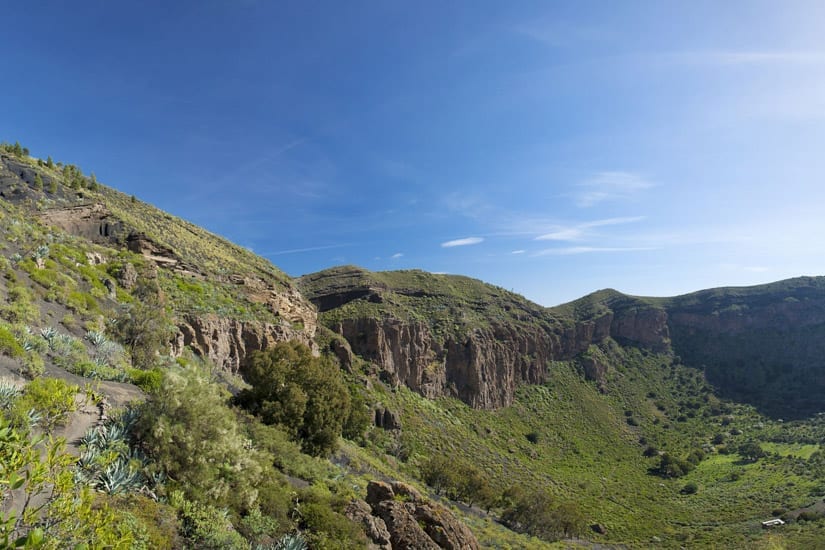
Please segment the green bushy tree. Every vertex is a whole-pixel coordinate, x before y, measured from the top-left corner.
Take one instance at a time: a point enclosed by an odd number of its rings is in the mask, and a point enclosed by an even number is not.
[[[569,501],[554,503],[550,495],[545,491],[537,489],[513,488],[505,494],[505,500],[509,503],[502,514],[502,521],[512,529],[521,532],[525,532],[548,540],[579,535],[583,532],[586,526],[586,519],[581,509],[575,502]]]
[[[351,399],[341,371],[330,357],[314,357],[308,347],[298,342],[282,342],[270,349],[252,354],[244,370],[245,377],[252,387],[239,393],[237,403],[261,418],[264,423],[280,425],[300,442],[304,451],[317,456],[328,454],[335,449],[338,438],[350,413]]]
[[[180,489],[187,500],[211,503],[218,506],[229,506],[239,511],[252,506],[257,502],[257,487],[263,482],[269,459],[251,447],[234,413],[227,405],[229,394],[212,381],[204,371],[193,366],[167,372],[160,387],[150,400],[143,405],[137,431],[138,437],[152,457],[173,482],[173,486]]]
[[[148,369],[155,364],[158,353],[162,353],[168,345],[171,335],[172,328],[166,310],[165,300],[154,281],[140,278],[133,294],[137,298],[135,302],[126,306],[116,320],[115,329],[118,338],[129,351],[134,365],[139,368]]]

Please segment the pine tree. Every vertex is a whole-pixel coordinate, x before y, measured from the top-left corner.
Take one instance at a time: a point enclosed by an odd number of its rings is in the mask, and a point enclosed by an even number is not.
[[[34,188],[38,191],[42,191],[44,187],[44,184],[41,176],[39,173],[35,175]]]

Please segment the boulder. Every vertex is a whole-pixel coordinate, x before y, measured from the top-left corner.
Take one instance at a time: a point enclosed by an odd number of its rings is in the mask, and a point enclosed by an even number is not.
[[[366,502],[369,503],[374,511],[381,502],[394,499],[394,492],[391,486],[387,483],[379,481],[369,481],[367,488],[367,493]]]
[[[383,550],[391,550],[391,536],[383,519],[371,515],[371,509],[369,505],[362,500],[354,500],[347,505],[344,511],[344,515],[352,521],[361,526],[370,541],[372,541],[374,547]]]
[[[421,527],[413,514],[416,507],[412,504],[388,500],[380,503],[373,510],[384,520],[391,535],[391,542],[393,550],[436,550],[440,548]]]
[[[474,550],[479,548],[478,542],[472,532],[446,507],[428,500],[418,490],[406,483],[395,481],[388,483],[380,481],[372,481],[368,484],[366,502],[355,501],[348,506],[345,513],[352,520],[360,524],[369,538],[376,544],[384,544],[382,524],[389,533],[389,541],[393,549],[429,549],[442,548],[450,550]],[[381,520],[377,525],[369,518],[369,506],[373,515]]]
[[[415,508],[414,516],[427,534],[439,547],[449,550],[473,550],[479,548],[478,542],[470,530],[463,524],[448,510],[444,507],[436,504],[422,504]]]

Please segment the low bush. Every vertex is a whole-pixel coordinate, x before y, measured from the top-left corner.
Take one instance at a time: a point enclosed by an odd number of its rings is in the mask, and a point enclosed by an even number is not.
[[[0,354],[6,355],[15,358],[19,358],[23,356],[25,352],[21,345],[17,341],[13,333],[5,327],[0,326]]]

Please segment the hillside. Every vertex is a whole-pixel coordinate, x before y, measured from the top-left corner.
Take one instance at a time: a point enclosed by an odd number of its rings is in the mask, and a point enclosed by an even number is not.
[[[471,278],[418,271],[374,272],[346,265],[291,280],[269,262],[217,236],[104,185],[76,167],[33,158],[19,147],[3,145],[0,155],[0,423],[4,514],[21,511],[31,494],[44,510],[4,524],[1,536],[25,536],[30,547],[60,548],[77,539],[94,548],[283,548],[286,543],[317,548],[765,547],[814,548],[825,536],[822,514],[825,476],[822,329],[825,322],[825,278],[800,278],[757,287],[717,289],[671,298],[643,298],[605,289],[556,308],[544,308],[518,295]],[[43,456],[55,456],[46,485],[20,480],[27,469],[41,467]],[[51,444],[38,436],[66,436],[69,455],[41,453]],[[776,515],[789,521],[781,530],[765,531],[759,523]],[[44,487],[59,480],[60,498],[50,498]]]
[[[777,418],[804,418],[825,409],[823,378],[825,370],[825,277],[806,277],[746,288],[719,288],[672,298],[631,297],[612,290],[603,290],[558,307],[544,308],[505,290],[462,276],[428,274],[420,271],[371,273],[356,267],[340,267],[303,277],[297,282],[307,297],[319,308],[320,322],[345,338],[353,352],[382,366],[384,372],[425,395],[453,395],[476,407],[487,408],[509,404],[517,383],[543,381],[547,360],[568,360],[609,337],[620,343],[678,356],[685,365],[702,370],[722,394],[750,404]],[[465,388],[467,379],[472,377],[504,383],[490,389],[480,382]],[[496,363],[507,372],[484,373],[485,365]],[[410,372],[398,371],[397,364],[417,366]],[[407,349],[416,355],[399,358]],[[416,342],[411,347],[404,338]]]

